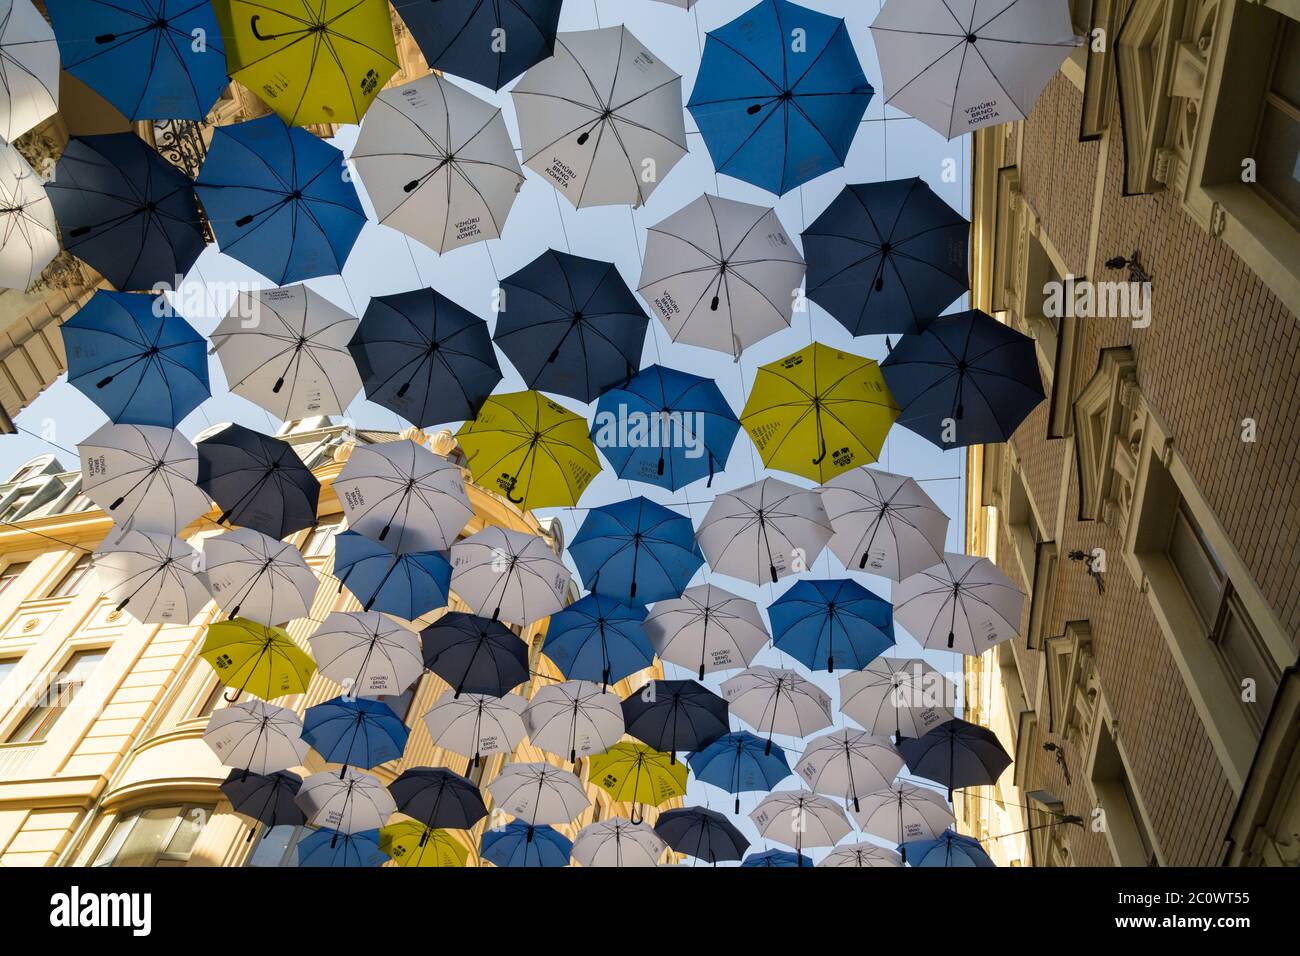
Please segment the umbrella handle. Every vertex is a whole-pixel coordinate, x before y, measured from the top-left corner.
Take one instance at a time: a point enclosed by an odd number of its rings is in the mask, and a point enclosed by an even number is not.
[[[228,703],[234,703],[237,701],[241,691],[235,689],[233,698],[228,691],[226,694],[223,694],[223,699]]]
[[[827,449],[824,438],[820,442],[819,448],[820,452],[818,456],[812,460],[812,464],[819,465],[823,462],[827,454]]]
[[[511,491],[507,491],[506,496],[509,501],[516,504],[522,504],[524,500],[524,497],[515,498],[513,494],[513,489],[509,490]]]

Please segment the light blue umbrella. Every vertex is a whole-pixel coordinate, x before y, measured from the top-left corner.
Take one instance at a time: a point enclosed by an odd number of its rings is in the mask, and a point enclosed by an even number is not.
[[[500,867],[518,867],[543,868],[568,866],[572,842],[548,825],[531,826],[524,822],[516,820],[498,829],[490,829],[483,835],[481,857]]]
[[[704,748],[687,756],[687,762],[697,779],[735,795],[735,814],[740,812],[740,794],[746,792],[768,792],[792,773],[784,751],[779,747],[769,746],[767,741],[747,731],[727,733]]]
[[[324,829],[319,829],[302,838],[297,847],[298,867],[358,868],[379,866],[389,858],[379,847],[379,830],[371,830],[350,834]]]
[[[910,841],[902,844],[897,848],[912,867],[940,867],[963,868],[996,867],[977,839],[947,830],[937,838],[929,840]]]
[[[680,596],[697,570],[704,564],[704,559],[695,541],[694,528],[689,518],[643,497],[638,497],[592,509],[570,545],[569,552],[589,591],[630,603],[644,604]]]
[[[783,850],[773,849],[758,853],[751,854],[741,863],[741,867],[764,868],[783,868],[814,867],[813,861],[805,855]]]
[[[388,705],[379,701],[339,696],[307,709],[304,716],[302,737],[328,762],[343,764],[340,780],[348,766],[370,768],[402,756],[410,731]]]
[[[374,610],[413,620],[448,603],[452,567],[443,553],[434,551],[414,552],[396,555],[378,543],[354,531],[345,531],[336,536],[334,575],[340,580],[340,589],[346,586],[362,604],[364,610]]]
[[[643,623],[647,615],[645,608],[626,605],[612,598],[590,593],[551,617],[542,651],[569,680],[587,680],[607,686],[653,664],[654,652],[644,632]]]
[[[895,643],[891,604],[850,579],[799,581],[768,608],[774,646],[792,656],[812,670],[824,665],[832,673],[837,663],[854,670],[863,668]]]

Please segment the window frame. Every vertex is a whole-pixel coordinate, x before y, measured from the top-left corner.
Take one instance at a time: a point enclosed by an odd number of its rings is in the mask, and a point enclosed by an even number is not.
[[[110,650],[107,646],[76,648],[65,656],[61,665],[47,674],[41,693],[41,700],[27,707],[20,718],[11,726],[0,743],[18,745],[43,743],[61,718],[81,694],[82,690]],[[61,676],[71,673],[77,660],[93,654],[101,655],[85,678],[75,685],[77,689],[69,700],[58,707],[48,704],[58,684],[52,683]],[[40,718],[30,734],[21,739],[16,739],[29,722],[39,714]],[[60,690],[57,697],[61,697],[65,691]]]
[[[77,557],[74,561],[59,577],[46,596],[47,599],[70,599],[79,596],[88,576],[93,572],[94,564],[93,552],[87,551]]]
[[[160,844],[162,848],[155,853],[150,864],[132,864],[142,868],[158,868],[160,864],[168,866],[186,866],[193,855],[194,848],[216,811],[217,805],[195,801],[183,801],[175,803],[159,803],[142,806],[116,816],[90,862],[89,867],[100,869],[115,868],[115,863],[144,814],[152,810],[167,810],[174,807],[178,812]],[[166,849],[189,819],[192,813],[197,811],[203,815],[203,822],[189,850],[185,853],[171,852]],[[101,862],[101,858],[113,844],[118,831],[122,826],[127,826],[110,859]]]

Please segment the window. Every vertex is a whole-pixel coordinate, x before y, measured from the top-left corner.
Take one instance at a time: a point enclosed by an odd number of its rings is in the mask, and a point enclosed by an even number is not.
[[[254,851],[246,861],[245,866],[267,868],[290,867],[297,866],[297,846],[314,828],[302,825],[281,824],[268,829],[262,826]]]
[[[1098,804],[1104,814],[1105,831],[1118,866],[1159,866],[1153,838],[1142,812],[1139,796],[1107,722],[1101,720],[1091,777]]]
[[[117,820],[107,840],[91,865],[98,867],[152,867],[183,866],[189,861],[193,848],[215,808],[209,805],[180,804],[143,809]]]
[[[21,657],[13,657],[15,658],[0,659],[0,687],[2,687],[21,661]]]
[[[53,598],[63,598],[75,596],[79,593],[86,577],[90,572],[93,565],[93,557],[89,552],[81,556],[57,583],[49,596]]]
[[[0,513],[0,522],[12,522],[19,514],[33,499],[39,489],[34,487],[27,489],[20,490],[4,508]]]
[[[245,692],[240,692],[233,701],[226,701],[225,696],[228,689],[219,679],[214,684],[192,716],[195,719],[209,716],[220,706],[226,703],[236,703],[247,698]]]
[[[29,566],[29,562],[15,562],[6,566],[0,574],[0,594],[4,593],[8,588]]]
[[[30,743],[44,740],[58,719],[79,693],[95,668],[102,660],[107,652],[101,649],[76,652],[41,694],[39,699],[5,740],[10,743]]]
[[[334,548],[334,537],[340,530],[344,520],[342,515],[337,515],[320,521],[309,533],[302,546],[301,550],[304,557],[308,558],[321,556],[332,552]]]
[[[1259,121],[1254,155],[1258,160],[1258,180],[1265,198],[1293,227],[1300,228],[1300,23],[1288,19],[1279,33],[1273,55],[1273,63]]]

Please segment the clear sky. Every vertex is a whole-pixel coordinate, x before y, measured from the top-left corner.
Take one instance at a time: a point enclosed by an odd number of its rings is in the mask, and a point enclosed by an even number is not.
[[[881,0],[802,0],[804,6],[845,18],[868,79],[877,90],[845,166],[778,199],[756,187],[716,174],[699,134],[688,132],[690,152],[664,179],[643,209],[620,206],[575,210],[530,169],[501,239],[468,247],[442,256],[371,220],[363,230],[342,275],[307,283],[338,304],[359,315],[371,297],[430,285],[493,324],[492,295],[498,281],[551,247],[616,263],[629,287],[637,286],[646,229],[706,192],[775,208],[794,240],[846,184],[919,176],[950,204],[969,216],[969,141],[944,137],[883,103],[879,68],[869,27]],[[683,78],[683,99],[690,99],[704,35],[752,7],[752,0],[701,0],[690,13],[654,0],[565,0],[560,30],[581,30],[622,23]],[[887,354],[883,335],[854,339],[830,316],[811,303],[789,328],[747,349],[738,364],[722,354],[673,343],[653,318],[641,364],[660,363],[715,379],[737,413],[742,408],[757,366],[803,348],[811,339],[881,360]],[[20,429],[50,436],[60,449],[30,434],[0,436],[0,474],[7,474],[31,457],[54,450],[69,469],[76,466],[75,444],[106,420],[94,404],[61,379],[16,418]],[[699,524],[714,494],[745,485],[769,474],[806,487],[812,483],[781,473],[766,472],[742,429],[727,467],[707,489],[703,480],[675,493],[620,480],[608,469],[587,488],[578,509],[537,512],[560,516],[570,541],[588,508],[639,494],[677,508]],[[951,518],[947,549],[963,551],[963,451],[942,451],[898,426],[886,441],[879,466],[915,477]],[[214,422],[233,421],[269,432],[280,424],[260,408],[228,392],[219,362],[210,357],[213,397],[180,425],[190,435]],[[210,247],[197,262],[190,280],[265,284],[265,280]],[[407,424],[385,409],[359,398],[347,412],[359,427],[399,429]],[[712,582],[767,606],[798,578],[762,587],[715,575]],[[732,813],[733,800],[718,790],[692,781],[688,802]],[[453,79],[502,108],[516,144],[518,133],[511,96]],[[214,310],[188,309],[180,307],[201,333],[210,333],[221,317]],[[843,566],[827,551],[813,569],[816,577],[844,576]],[[929,661],[945,673],[960,672],[960,657],[930,652]],[[888,599],[890,581],[855,571],[850,575]],[[505,378],[497,391],[523,389],[520,378],[501,355]],[[792,667],[790,659],[768,647],[754,663]],[[899,627],[897,656],[917,656],[917,644]],[[751,852],[769,848],[745,817],[735,818],[755,844]],[[357,127],[343,127],[334,142],[346,151],[355,139]],[[837,699],[838,675],[814,677]],[[582,415],[595,410],[565,397],[558,400]],[[754,808],[759,796],[742,797],[742,816]],[[696,677],[691,674],[668,665],[669,677]],[[953,161],[956,175],[945,181],[945,161]],[[712,675],[705,682],[715,690],[721,679]],[[800,753],[788,750],[792,768]],[[693,584],[710,579],[703,571]],[[793,776],[781,788],[797,786]],[[687,112],[687,131],[695,127]]]

